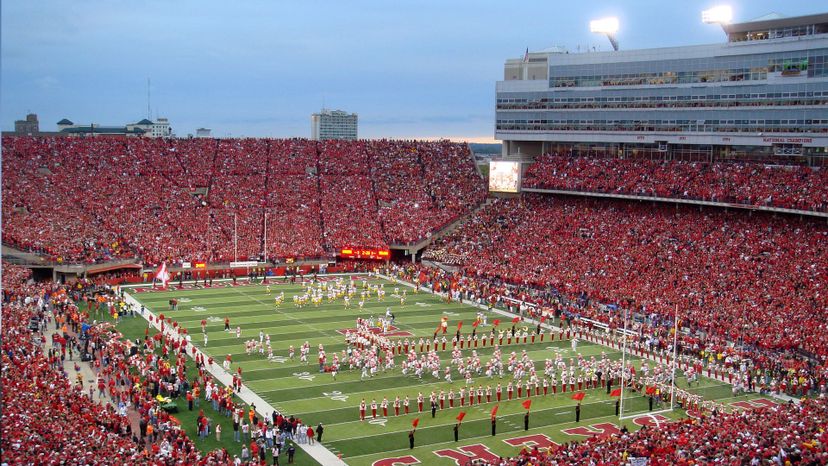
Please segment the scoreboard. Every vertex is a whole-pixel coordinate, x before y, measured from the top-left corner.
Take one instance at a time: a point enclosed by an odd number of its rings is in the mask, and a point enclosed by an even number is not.
[[[339,256],[343,258],[356,259],[364,259],[385,260],[390,259],[390,252],[388,249],[368,248],[344,248],[339,251]]]

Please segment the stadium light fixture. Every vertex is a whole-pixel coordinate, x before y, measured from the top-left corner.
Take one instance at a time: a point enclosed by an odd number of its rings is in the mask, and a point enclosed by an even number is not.
[[[732,21],[733,15],[732,8],[728,5],[721,5],[702,11],[702,21],[707,24],[718,24],[723,25],[728,24]]]
[[[619,28],[619,22],[617,17],[609,17],[590,21],[590,31],[594,33],[601,33],[606,35],[615,51],[619,51],[619,45],[615,36]]]

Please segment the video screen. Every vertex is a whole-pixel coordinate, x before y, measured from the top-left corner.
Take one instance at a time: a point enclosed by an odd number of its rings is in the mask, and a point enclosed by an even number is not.
[[[489,191],[494,192],[519,193],[520,188],[520,163],[507,161],[491,161],[489,172]]]

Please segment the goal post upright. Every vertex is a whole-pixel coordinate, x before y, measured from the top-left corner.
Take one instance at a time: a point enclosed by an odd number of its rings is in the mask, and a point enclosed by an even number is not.
[[[678,305],[677,303],[675,308],[674,325],[674,336],[672,365],[671,386],[671,397],[670,410],[674,410],[675,398],[676,379],[677,359],[677,340],[679,328],[678,311]]]
[[[678,317],[678,305],[676,305],[674,319],[674,335],[671,368],[670,399],[670,404],[668,408],[653,411],[637,412],[629,415],[625,415],[624,410],[624,399],[627,386],[624,380],[624,374],[626,373],[628,325],[628,310],[625,308],[624,317],[623,339],[622,348],[622,371],[621,392],[619,404],[619,412],[618,417],[619,421],[647,416],[654,416],[659,414],[671,412],[675,410],[675,390],[677,385],[676,378],[676,374],[678,365],[677,356],[677,344],[678,326],[679,322]]]
[[[628,310],[625,306],[624,313],[624,327],[622,335],[623,340],[622,347],[622,367],[620,380],[621,391],[619,401],[619,419],[623,418],[625,383],[624,383],[626,368],[626,356],[627,336],[628,314]]]

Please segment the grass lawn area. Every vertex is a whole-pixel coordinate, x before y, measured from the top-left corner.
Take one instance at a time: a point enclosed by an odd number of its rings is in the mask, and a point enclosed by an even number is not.
[[[395,315],[397,331],[410,333],[412,342],[431,335],[443,316],[449,318],[449,341],[459,321],[464,321],[463,334],[471,331],[478,309],[460,303],[447,303],[426,292],[416,294],[406,286],[373,278],[371,285],[383,283],[387,296],[381,303],[374,294],[358,309],[359,294],[352,299],[352,308],[346,310],[342,300],[296,308],[292,296],[304,293],[300,284],[272,284],[270,294],[264,285],[216,286],[211,288],[137,292],[132,295],[152,311],[173,318],[193,336],[193,342],[218,362],[231,353],[233,370],[242,367],[245,384],[278,410],[297,416],[313,425],[325,424],[324,445],[353,465],[371,465],[382,459],[413,455],[421,464],[456,464],[450,455],[465,454],[457,448],[472,445],[465,455],[516,455],[525,442],[544,445],[585,439],[583,430],[565,430],[593,425],[606,430],[619,422],[614,415],[615,401],[603,389],[587,390],[582,406],[580,423],[575,423],[574,402],[569,393],[533,397],[529,431],[524,431],[522,399],[507,400],[506,386],[511,377],[498,378],[474,377],[473,386],[503,385],[503,401],[499,404],[497,436],[491,436],[490,411],[496,403],[485,403],[439,411],[432,419],[427,398],[432,391],[458,391],[466,382],[459,379],[450,384],[424,373],[422,380],[412,375],[404,376],[398,366],[404,356],[396,355],[397,368],[362,381],[360,371],[349,371],[345,362],[335,381],[330,373],[320,373],[316,362],[317,346],[322,344],[330,360],[336,352],[344,362],[346,346],[342,330],[355,327],[356,319],[382,316],[389,307]],[[502,347],[504,364],[512,352],[527,351],[541,377],[545,360],[560,354],[566,360],[575,357],[569,340],[550,342],[548,333],[544,342],[509,344]],[[358,407],[361,399],[381,401],[386,396],[391,403],[397,395],[410,397],[412,414],[395,417],[390,406],[388,418],[360,421]],[[710,399],[733,401],[730,386],[702,376],[700,385],[691,389]],[[274,359],[257,354],[245,354],[245,340],[258,339],[260,330],[271,337]],[[620,358],[620,351],[581,341],[576,352],[584,356]],[[625,414],[648,414],[647,398],[630,392],[625,395]],[[126,318],[119,327],[127,337],[144,336],[145,320]],[[658,422],[685,416],[685,412],[677,410],[656,418],[648,417],[624,422],[631,431],[639,428],[639,424]],[[180,402],[179,418],[195,439],[194,425],[196,412],[187,412],[185,400]],[[231,422],[202,404],[209,418],[223,420],[223,436],[232,439]],[[409,450],[407,434],[413,420],[420,417],[415,449]],[[478,335],[489,332],[493,319],[500,319],[508,327],[509,318],[489,312],[487,325],[478,327]],[[458,443],[453,442],[453,427],[459,411],[466,412]],[[309,365],[299,362],[299,349],[306,340],[310,345]],[[492,356],[492,346],[476,348],[483,364]],[[417,413],[416,397],[421,391],[426,398],[424,413]],[[208,344],[205,348],[200,326],[202,319],[207,321]],[[439,351],[443,368],[449,363],[451,342],[447,351]],[[180,310],[170,312],[167,301],[177,297]],[[195,441],[207,449],[218,447],[213,437],[205,442]],[[285,302],[277,308],[273,297],[284,291]],[[232,332],[224,332],[224,318],[229,316]],[[223,442],[233,454],[239,451],[237,444]],[[297,448],[297,464],[309,461]],[[288,359],[288,347],[296,348],[296,359]],[[405,304],[398,297],[407,289]],[[361,290],[362,278],[356,278],[357,289]],[[235,335],[236,326],[241,327],[241,338]],[[678,384],[687,387],[683,375]],[[410,458],[399,462],[412,465]],[[631,359],[639,368],[642,361]],[[472,352],[463,350],[464,359]]]

